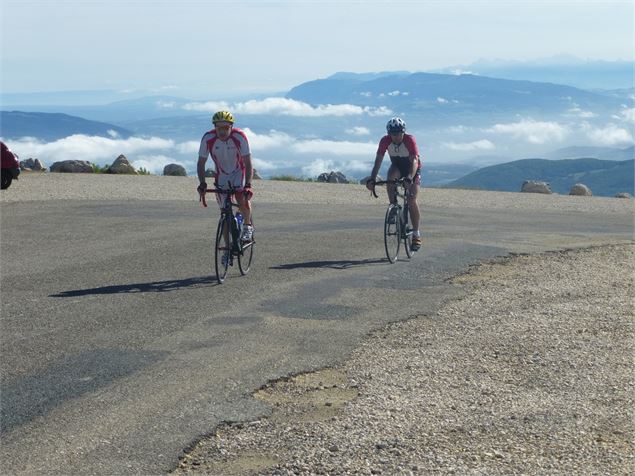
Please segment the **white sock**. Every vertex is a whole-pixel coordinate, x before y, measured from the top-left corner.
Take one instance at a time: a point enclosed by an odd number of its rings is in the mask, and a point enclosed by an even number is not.
[[[418,230],[414,230],[413,233],[413,237],[420,237],[420,231]]]

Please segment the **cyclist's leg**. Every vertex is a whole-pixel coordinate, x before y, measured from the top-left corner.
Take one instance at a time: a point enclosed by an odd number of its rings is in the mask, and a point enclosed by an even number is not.
[[[245,172],[243,169],[239,169],[230,174],[229,180],[234,188],[241,191],[235,194],[237,204],[242,215],[244,224],[251,225],[252,219],[251,215],[252,213],[250,200],[246,200],[242,190],[245,184]]]
[[[402,174],[397,165],[391,164],[388,170],[387,175],[387,181],[398,179],[402,177]],[[395,184],[387,183],[386,187],[388,198],[390,203],[397,204],[396,188],[397,188]]]
[[[412,251],[419,251],[421,244],[421,240],[419,227],[420,225],[420,212],[417,200],[418,193],[420,188],[420,181],[421,177],[419,168],[409,189],[409,200],[408,202],[413,231],[411,241],[412,245],[411,246]]]
[[[228,189],[230,184],[229,177],[228,175],[221,173],[217,173],[215,178],[215,182],[216,186],[220,189]],[[216,193],[217,202],[221,211],[223,210],[227,196],[227,194]],[[224,226],[223,233],[226,247],[229,248],[229,230]]]
[[[412,227],[418,237],[420,218],[420,212],[417,200],[418,193],[420,188],[420,172],[418,171],[414,178],[413,182],[410,187],[409,192],[410,192],[408,204],[409,212],[412,224]]]

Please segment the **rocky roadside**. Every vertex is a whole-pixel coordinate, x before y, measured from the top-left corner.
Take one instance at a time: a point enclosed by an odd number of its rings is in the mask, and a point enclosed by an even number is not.
[[[466,274],[455,278],[451,283],[464,288],[463,297],[445,305],[438,314],[417,316],[372,333],[342,366],[275,382],[254,394],[271,405],[271,415],[257,422],[223,424],[192,447],[172,474],[264,475],[357,474],[634,474],[634,352],[634,283],[635,245],[629,244],[533,255],[519,255],[475,267]]]

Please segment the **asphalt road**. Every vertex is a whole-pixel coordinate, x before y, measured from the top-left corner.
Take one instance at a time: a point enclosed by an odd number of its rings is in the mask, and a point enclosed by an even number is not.
[[[244,278],[232,268],[225,284],[217,286],[211,256],[216,214],[184,202],[117,201],[99,202],[57,201],[1,204],[1,229],[1,472],[32,474],[159,474],[173,469],[182,450],[223,420],[253,420],[269,411],[249,394],[271,379],[335,364],[345,358],[367,332],[386,323],[418,314],[432,314],[442,302],[461,291],[448,285],[445,279],[466,270],[470,264],[515,252],[535,252],[633,240],[633,216],[562,212],[425,209],[424,248],[411,260],[389,265],[384,256],[382,236],[383,208],[376,204],[347,206],[260,204],[257,213],[257,241],[252,272]]]

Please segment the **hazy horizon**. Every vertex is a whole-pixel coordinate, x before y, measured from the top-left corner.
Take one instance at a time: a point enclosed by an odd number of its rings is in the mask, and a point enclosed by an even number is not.
[[[33,0],[2,0],[0,14],[2,21],[1,53],[2,69],[2,90],[6,93],[60,91],[129,90],[181,95],[232,96],[249,93],[284,91],[303,82],[325,77],[339,71],[365,72],[380,71],[428,71],[487,60],[530,61],[564,54],[594,60],[633,61],[633,5],[631,1],[539,0],[514,2],[449,0],[444,2],[392,1],[242,1],[228,2],[120,0],[82,2],[75,0],[62,0],[52,3]]]

